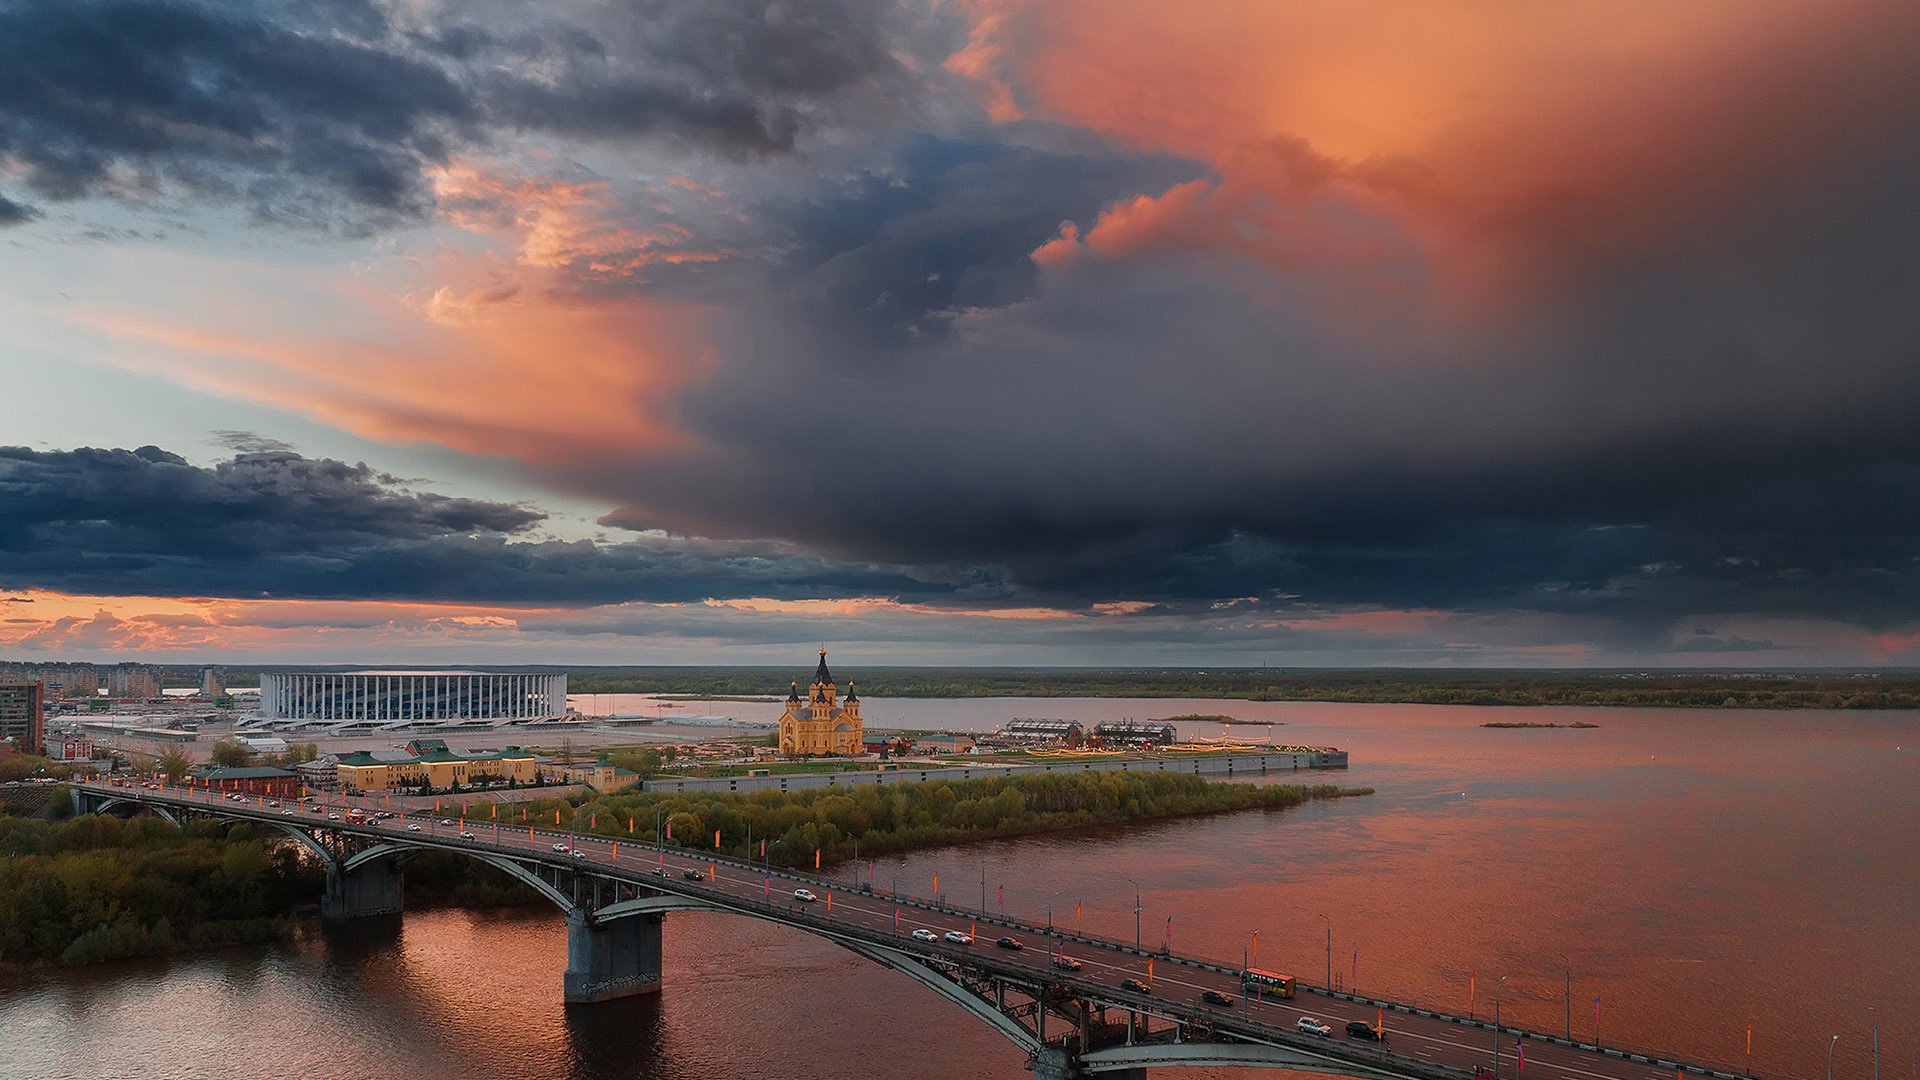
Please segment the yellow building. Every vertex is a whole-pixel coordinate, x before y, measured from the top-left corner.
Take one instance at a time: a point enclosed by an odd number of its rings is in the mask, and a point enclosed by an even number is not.
[[[338,782],[344,791],[368,793],[416,790],[423,784],[434,791],[483,783],[500,784],[510,781],[521,784],[533,782],[539,770],[534,754],[513,746],[494,753],[460,754],[449,751],[440,740],[419,740],[409,744],[409,752],[359,751],[341,757],[336,767]]]
[[[844,702],[837,701],[837,688],[826,662],[826,651],[823,647],[808,699],[801,699],[795,679],[779,725],[779,749],[786,756],[857,755],[863,752],[863,730],[859,702],[851,681]]]

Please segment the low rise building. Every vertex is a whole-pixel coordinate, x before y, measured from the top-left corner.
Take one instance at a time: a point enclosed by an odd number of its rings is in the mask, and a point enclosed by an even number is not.
[[[206,770],[200,777],[205,786],[215,791],[275,798],[297,798],[300,794],[300,778],[293,772],[279,768],[249,766],[245,767],[217,767]]]
[[[511,746],[495,752],[457,752],[447,749],[442,740],[415,740],[406,751],[359,751],[339,757],[334,767],[339,786],[345,791],[366,793],[414,790],[443,791],[451,788],[535,783],[543,771],[532,752]]]
[[[1094,738],[1102,744],[1109,746],[1165,746],[1179,741],[1177,728],[1171,723],[1163,721],[1146,721],[1122,720],[1101,722],[1095,725]]]
[[[999,744],[1077,747],[1085,740],[1085,729],[1080,722],[1068,719],[1038,718],[1014,718],[992,735],[992,740]]]
[[[564,782],[585,784],[602,793],[608,793],[630,785],[640,779],[636,772],[595,760],[586,761],[554,762],[550,767],[556,769]]]

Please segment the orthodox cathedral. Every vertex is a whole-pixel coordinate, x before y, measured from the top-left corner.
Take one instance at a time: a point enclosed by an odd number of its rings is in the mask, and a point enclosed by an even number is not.
[[[863,752],[863,731],[859,700],[850,681],[844,701],[837,701],[837,688],[826,661],[826,650],[821,648],[818,665],[807,698],[801,698],[795,679],[779,725],[779,751],[785,756],[858,755]]]

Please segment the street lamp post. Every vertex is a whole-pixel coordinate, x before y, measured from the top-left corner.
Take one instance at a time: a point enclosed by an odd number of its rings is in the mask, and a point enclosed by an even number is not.
[[[1331,990],[1331,924],[1329,915],[1322,913],[1318,916],[1325,922],[1326,940],[1326,988]]]
[[[1570,961],[1566,953],[1561,953],[1565,978],[1565,985],[1566,1037],[1568,1041],[1572,1042],[1571,1025],[1571,1002]]]
[[[1134,911],[1136,918],[1136,952],[1141,951],[1141,914],[1142,910],[1141,897],[1141,885],[1136,879],[1128,878],[1127,880],[1136,886],[1136,900]]]
[[[1494,1080],[1498,1080],[1500,1061],[1500,1036],[1501,1032],[1500,1015],[1501,993],[1507,977],[1503,975],[1496,984],[1495,999],[1495,1020],[1493,1030],[1493,1072]]]
[[[1827,1058],[1827,1066],[1826,1068],[1827,1080],[1832,1080],[1833,1071],[1832,1068],[1832,1061],[1833,1051],[1839,1037],[1837,1033],[1831,1036]]]

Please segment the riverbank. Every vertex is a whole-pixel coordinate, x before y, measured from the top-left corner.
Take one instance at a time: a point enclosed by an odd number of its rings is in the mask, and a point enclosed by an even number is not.
[[[634,792],[593,799],[577,809],[587,831],[611,837],[649,835],[657,819],[665,839],[690,850],[764,859],[775,865],[802,868],[851,858],[1054,832],[1078,827],[1128,825],[1251,809],[1281,810],[1311,801],[1372,794],[1370,786],[1221,784],[1187,773],[1086,771],[759,793],[748,795],[717,792]]]

